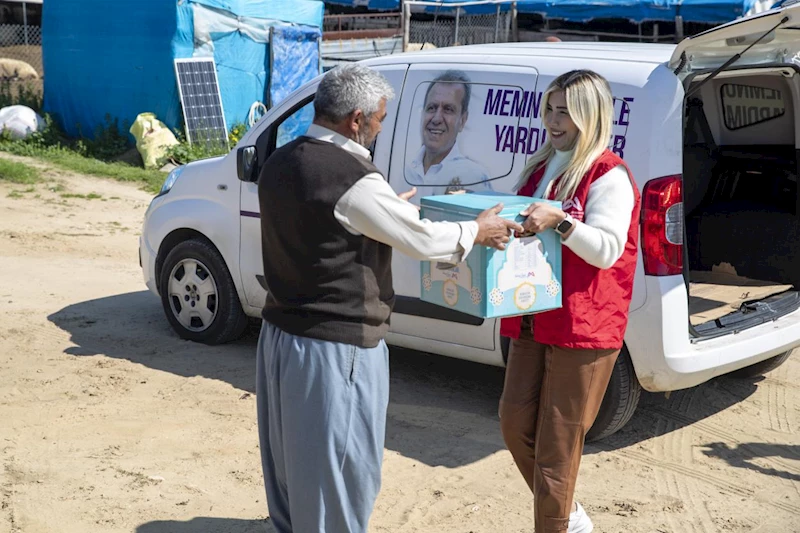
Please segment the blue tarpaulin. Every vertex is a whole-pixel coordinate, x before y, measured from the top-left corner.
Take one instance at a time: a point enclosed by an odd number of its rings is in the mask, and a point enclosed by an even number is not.
[[[502,3],[484,2],[477,0],[474,5],[458,6],[454,4],[462,4],[466,0],[439,0],[432,3],[423,5],[411,5],[411,12],[415,13],[440,14],[450,16],[455,16],[456,9],[460,9],[460,13],[469,15],[497,13],[498,7],[502,13],[511,10],[511,3],[507,2]]]
[[[140,112],[152,112],[171,128],[180,130],[183,120],[173,61],[178,58],[213,57],[216,61],[220,89],[227,126],[246,121],[251,106],[255,101],[266,102],[268,86],[271,93],[280,94],[282,84],[295,85],[298,79],[320,72],[319,50],[324,4],[318,0],[141,0],[131,1],[83,0],[78,10],[69,2],[49,2],[43,10],[42,32],[44,68],[46,72],[44,91],[45,111],[52,113],[68,134],[92,136],[97,126],[104,125],[106,115],[131,124]],[[269,30],[290,28],[307,42],[314,42],[316,46],[303,46],[295,53],[290,75],[269,72]],[[295,70],[301,62],[306,70]]]
[[[720,24],[745,15],[753,8],[758,0],[517,0],[519,13],[538,14],[548,18],[566,20],[572,22],[587,22],[594,19],[625,19],[636,23],[648,20],[674,20],[677,15],[681,15],[685,22]],[[400,10],[400,0],[325,0],[329,4],[366,7],[371,10]],[[461,3],[465,0],[441,0],[433,5],[412,5],[412,12],[433,14],[437,13],[448,16],[454,15],[455,11],[453,4]],[[490,4],[461,6],[461,14],[475,14],[496,12],[497,6]],[[501,11],[509,10],[510,4],[501,4]]]
[[[518,4],[519,13],[536,13],[551,19],[560,19],[575,22],[587,22],[594,19],[606,19],[610,18],[625,19],[637,22],[647,20],[674,20],[676,10],[665,1],[653,0],[520,0]]]
[[[744,15],[756,5],[757,0],[517,0],[518,12],[524,14],[538,14],[548,18],[583,23],[598,19],[624,19],[636,23],[644,21],[673,21],[677,15],[681,15],[685,22],[719,24],[727,22]],[[455,5],[464,0],[442,0],[435,5],[412,6],[412,12],[438,13],[450,16],[455,14]],[[498,6],[490,3],[461,7],[461,14],[493,13]],[[500,5],[501,11],[509,10],[510,4],[504,3]]]
[[[292,27],[280,27],[274,29],[271,42],[271,72],[273,73],[269,91],[269,100],[274,104],[280,102],[293,91],[312,79],[318,74],[320,69],[317,57],[319,50],[319,41],[308,33]],[[313,120],[313,106],[305,106],[300,112],[295,114],[283,123],[279,131],[278,145],[284,144],[289,140],[303,134]]]
[[[346,6],[349,7],[364,7],[371,11],[401,11],[400,0],[325,0],[326,4]],[[412,13],[428,13],[433,14],[438,13],[450,15],[455,13],[455,9],[452,4],[465,2],[465,0],[428,0],[430,5],[411,5],[411,9]],[[461,7],[461,13],[471,14],[490,13],[496,12],[497,6],[490,2],[484,2],[479,4]],[[501,4],[501,11],[506,11],[510,9],[511,5],[509,2]],[[482,0],[474,0],[479,3]]]
[[[400,11],[400,0],[325,0],[326,4],[346,6],[349,7],[364,7],[370,10],[383,11]]]
[[[680,14],[685,22],[717,24],[728,22],[744,15],[756,4],[756,0],[518,0],[518,9],[520,13],[536,13],[551,19],[560,19],[572,22],[587,22],[594,19],[624,19],[636,23],[646,21],[672,21]]]

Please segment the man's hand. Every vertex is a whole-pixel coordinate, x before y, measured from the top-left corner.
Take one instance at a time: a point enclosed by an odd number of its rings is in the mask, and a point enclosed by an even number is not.
[[[412,187],[410,190],[403,193],[398,193],[398,197],[406,201],[408,201],[415,195],[417,191],[416,187]],[[419,211],[420,211],[420,207],[415,205],[413,206]]]
[[[527,217],[523,224],[524,231],[521,234],[538,233],[548,229],[554,228],[565,218],[566,214],[561,210],[549,204],[543,203],[533,203],[519,214]]]
[[[475,244],[491,247],[501,250],[506,250],[506,245],[510,239],[512,232],[522,232],[524,227],[513,221],[502,218],[496,215],[503,209],[503,204],[501,203],[493,207],[482,212],[476,219],[478,223],[479,227],[478,233],[475,240]]]
[[[403,193],[399,193],[398,196],[399,197],[404,200],[408,201],[415,195],[417,191],[416,187],[411,187],[413,188],[408,191]]]

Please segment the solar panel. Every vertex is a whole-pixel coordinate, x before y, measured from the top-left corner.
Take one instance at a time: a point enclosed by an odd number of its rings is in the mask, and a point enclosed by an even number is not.
[[[217,77],[216,65],[213,58],[184,58],[174,60],[180,98],[184,116],[187,139],[190,144],[203,144],[207,147],[223,146],[228,149],[228,135]]]

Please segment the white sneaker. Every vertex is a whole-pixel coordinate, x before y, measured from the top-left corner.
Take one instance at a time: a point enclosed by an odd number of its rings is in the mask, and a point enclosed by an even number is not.
[[[570,513],[569,520],[568,533],[591,533],[593,530],[593,524],[591,520],[580,503],[576,503],[577,507],[577,511]]]

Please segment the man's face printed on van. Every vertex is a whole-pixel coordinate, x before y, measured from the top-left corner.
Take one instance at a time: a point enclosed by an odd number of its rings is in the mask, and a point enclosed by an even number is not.
[[[556,91],[550,94],[547,107],[545,111],[544,122],[548,135],[554,148],[561,151],[569,150],[573,148],[579,132],[578,128],[573,121],[567,108],[566,96],[564,91]]]
[[[467,110],[462,109],[462,105],[465,94],[465,87],[459,83],[436,83],[429,92],[426,100],[422,118],[422,137],[427,157],[436,157],[439,161],[445,157],[456,142],[456,137],[462,130],[467,118]]]

